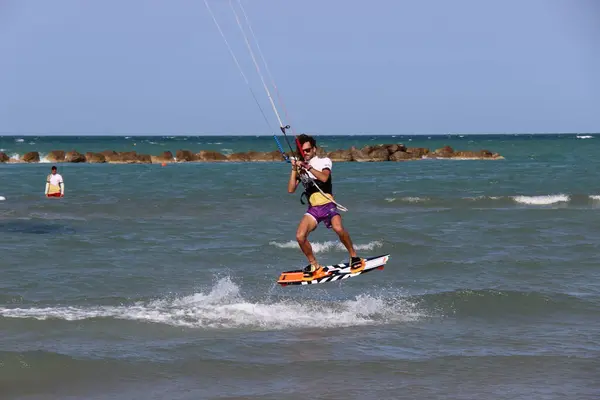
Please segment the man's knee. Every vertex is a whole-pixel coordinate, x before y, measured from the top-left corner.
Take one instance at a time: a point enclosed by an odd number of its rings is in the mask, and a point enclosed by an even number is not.
[[[344,233],[346,231],[345,230],[342,224],[341,219],[342,218],[337,215],[331,219],[331,226],[334,231],[335,232],[339,235]]]
[[[339,225],[332,225],[332,228],[336,234],[341,235],[345,234],[346,232],[342,225],[341,224]]]
[[[296,234],[296,240],[299,242],[305,242],[308,236],[306,231],[297,231]]]

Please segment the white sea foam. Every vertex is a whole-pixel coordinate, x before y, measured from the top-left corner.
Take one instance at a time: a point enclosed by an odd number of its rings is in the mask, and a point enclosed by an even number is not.
[[[3,196],[0,196],[0,201],[3,201],[7,199]]]
[[[424,202],[429,200],[430,199],[426,197],[408,196],[407,197],[395,198],[385,198],[386,201],[390,202],[399,201],[413,203],[417,203]]]
[[[497,200],[502,199],[502,196],[490,196],[478,195],[480,196],[465,197],[462,199],[472,201],[491,200]]]
[[[600,195],[590,195],[589,198],[596,201],[600,201]]]
[[[530,196],[512,196],[513,200],[518,203],[532,205],[546,205],[570,201],[570,196],[563,194],[558,194],[556,195],[552,195]]]
[[[429,200],[429,198],[425,197],[413,197],[410,196],[406,197],[402,197],[400,200],[407,202],[412,203],[424,202]]]
[[[31,318],[39,320],[55,319],[73,321],[95,318],[108,318],[138,321],[197,328],[248,328],[274,330],[290,328],[324,328],[381,324],[400,321],[412,321],[424,316],[413,303],[401,297],[363,294],[353,299],[337,302],[283,300],[273,302],[263,301],[248,301],[241,296],[239,287],[229,277],[220,279],[207,293],[198,293],[188,296],[172,299],[162,299],[123,306],[65,307],[0,308],[0,316],[14,318]]]
[[[323,242],[310,242],[314,253],[321,253],[330,251],[334,250],[343,251],[347,251],[343,244],[338,241],[327,241]],[[355,244],[354,246],[355,250],[359,251],[364,250],[372,250],[383,246],[383,243],[380,241],[373,241],[366,244]],[[287,242],[278,242],[272,241],[268,244],[275,246],[279,248],[291,249],[298,250],[299,246],[297,242],[291,240]]]
[[[594,137],[590,135],[577,135],[576,137],[579,139],[591,139]]]
[[[462,199],[473,201],[477,201],[486,199],[486,196],[481,195],[479,196],[465,197]]]
[[[19,142],[20,143],[24,142],[24,139],[20,138],[15,139],[15,142]]]

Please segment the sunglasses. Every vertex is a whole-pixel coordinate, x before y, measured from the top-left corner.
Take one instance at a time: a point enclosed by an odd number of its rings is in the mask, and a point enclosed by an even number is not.
[[[307,147],[309,148],[302,148],[302,151],[305,153],[310,152],[312,149],[312,147]]]

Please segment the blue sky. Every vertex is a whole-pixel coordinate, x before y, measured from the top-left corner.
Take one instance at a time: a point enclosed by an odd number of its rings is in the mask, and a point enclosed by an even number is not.
[[[593,0],[520,0],[488,1],[474,0],[434,1],[242,0],[280,93],[296,131],[324,134],[392,134],[600,132],[600,3]],[[272,134],[206,8],[203,0],[101,0],[1,0],[0,11],[0,133],[24,134]],[[208,0],[273,128],[278,126],[227,0]]]

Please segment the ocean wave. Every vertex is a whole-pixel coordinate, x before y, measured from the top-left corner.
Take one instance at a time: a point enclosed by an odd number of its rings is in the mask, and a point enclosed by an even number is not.
[[[424,207],[437,207],[441,206],[448,207],[499,207],[522,206],[590,206],[597,207],[600,200],[600,195],[594,194],[571,194],[560,193],[556,194],[532,195],[521,195],[489,196],[483,195],[462,197],[458,198],[448,197],[406,196],[404,197],[384,197],[383,200],[388,203],[402,204]]]
[[[577,135],[576,137],[579,139],[591,139],[594,137],[590,135]]]
[[[337,241],[327,241],[323,242],[310,242],[314,253],[320,253],[337,250],[338,251],[347,251],[345,247],[341,242]],[[354,247],[356,251],[373,250],[376,248],[379,248],[383,246],[383,241],[373,241],[366,244],[355,244]],[[299,246],[297,242],[291,240],[286,242],[278,242],[272,241],[268,244],[280,248],[287,249],[291,249],[298,250]]]
[[[538,316],[546,313],[565,312],[595,312],[597,305],[595,299],[591,298],[587,300],[581,297],[559,293],[543,293],[534,291],[528,292],[508,290],[479,289],[481,290],[460,289],[452,291],[422,295],[411,299],[417,304],[433,313],[448,316],[474,316],[488,318],[510,315],[534,315]]]
[[[546,205],[558,203],[563,202],[570,202],[570,196],[563,194],[559,194],[555,195],[551,195],[531,196],[513,196],[512,199],[518,203],[521,203],[531,205]]]
[[[394,198],[385,198],[386,202],[391,202],[398,201],[410,203],[419,203],[426,202],[430,200],[430,198],[426,197],[410,196],[406,196],[408,197]]]
[[[181,327],[231,329],[248,328],[262,330],[277,330],[293,328],[328,328],[384,324],[392,322],[416,320],[424,316],[410,300],[397,296],[376,295],[362,294],[351,300],[332,302],[309,300],[277,299],[273,301],[253,301],[245,298],[241,295],[239,286],[228,277],[219,279],[209,292],[169,299],[166,298],[120,306],[66,307],[32,307],[28,308],[6,307],[0,308],[0,316],[6,318],[30,318],[38,320],[55,319],[69,321],[103,318],[149,322]]]
[[[256,299],[244,298],[239,287],[229,276],[218,280],[209,290],[186,296],[172,297],[138,301],[128,304],[87,306],[30,306],[19,296],[7,296],[3,298],[5,306],[0,308],[0,317],[21,319],[77,321],[92,319],[108,319],[154,323],[177,327],[185,327],[203,329],[231,329],[276,330],[300,328],[335,328],[353,326],[380,325],[421,320],[425,318],[446,317],[464,318],[469,317],[488,319],[512,317],[538,317],[561,313],[595,315],[599,300],[597,296],[579,296],[561,293],[548,293],[533,291],[482,289],[459,289],[450,291],[406,296],[393,290],[362,294],[350,299],[331,301],[271,296]]]
[[[40,159],[39,163],[50,163],[51,161],[47,159],[48,153],[44,153],[40,152],[39,155]]]
[[[0,303],[5,304],[19,304],[23,303],[24,299],[21,295],[1,294],[0,292]]]
[[[56,370],[55,366],[58,364],[63,365],[66,363],[71,363],[75,364],[79,361],[73,357],[50,351],[36,350],[34,351],[0,351],[0,366],[8,370],[12,369],[16,371],[33,367],[39,368],[44,366]],[[97,363],[103,362],[102,360],[98,360]],[[92,362],[96,360],[88,360]]]
[[[68,220],[83,221],[87,221],[87,218],[62,213],[42,212],[32,212],[28,215],[32,218],[35,218],[44,220],[55,221]]]

